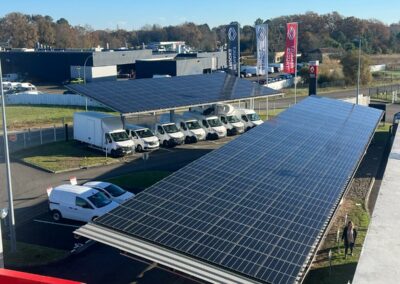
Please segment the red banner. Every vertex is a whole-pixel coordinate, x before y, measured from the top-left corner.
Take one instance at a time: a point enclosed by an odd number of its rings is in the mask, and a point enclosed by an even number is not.
[[[298,23],[287,23],[286,40],[285,58],[284,67],[284,72],[287,73],[294,74],[296,71],[296,67],[297,45],[297,41]]]

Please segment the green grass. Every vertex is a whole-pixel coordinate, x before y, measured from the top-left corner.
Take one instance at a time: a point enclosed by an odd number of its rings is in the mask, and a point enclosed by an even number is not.
[[[89,149],[86,145],[73,141],[62,141],[39,146],[24,150],[14,153],[14,157],[27,163],[53,172],[89,166],[110,164],[118,162],[120,160],[109,157],[105,160],[105,154],[99,151]]]
[[[282,108],[278,109],[272,109],[268,110],[268,119],[272,119],[274,117],[278,115],[282,112],[286,110],[286,108]],[[266,111],[260,111],[258,113],[261,119],[265,121],[267,118],[267,116]]]
[[[348,215],[348,220],[352,220],[354,224],[357,224],[357,233],[358,233],[354,250],[354,256],[348,256],[345,260],[344,255],[344,248],[342,240],[340,243],[340,251],[338,254],[338,248],[336,240],[336,236],[326,238],[324,246],[326,253],[330,250],[332,251],[332,270],[330,270],[329,261],[327,257],[322,261],[314,265],[314,269],[310,270],[303,284],[318,284],[316,283],[333,284],[340,283],[347,284],[349,280],[352,281],[352,280],[362,246],[364,242],[370,219],[362,201],[352,201],[353,203],[352,209]]]
[[[10,253],[10,245],[8,240],[3,240],[4,250],[4,259],[7,266],[15,266],[20,267],[30,265],[28,266],[44,265],[61,259],[67,256],[68,251],[61,250],[47,247],[20,242],[17,242],[17,253]]]
[[[64,123],[68,123],[71,124],[73,117],[74,112],[84,111],[86,109],[83,107],[71,107],[49,106],[11,106],[6,106],[7,121],[7,125],[9,130],[23,129],[43,126],[61,125],[64,118]],[[99,108],[94,108],[92,110],[105,112],[109,112],[105,109]],[[2,123],[0,120],[0,126]]]
[[[168,171],[142,171],[140,172],[136,172],[111,178],[106,181],[116,184],[126,189],[134,190],[137,189],[144,189],[150,186],[166,177],[172,173]]]

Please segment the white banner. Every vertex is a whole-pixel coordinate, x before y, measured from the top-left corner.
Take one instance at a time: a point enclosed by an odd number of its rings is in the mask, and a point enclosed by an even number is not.
[[[265,75],[267,71],[268,63],[268,25],[266,24],[262,24],[260,25],[256,25],[257,50],[257,74],[260,75]]]

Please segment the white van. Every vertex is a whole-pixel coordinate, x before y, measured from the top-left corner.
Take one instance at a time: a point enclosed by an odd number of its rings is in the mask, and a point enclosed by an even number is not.
[[[236,111],[240,117],[240,118],[243,122],[245,126],[245,131],[250,130],[250,129],[263,123],[259,116],[254,110],[250,109],[236,109]]]
[[[244,124],[239,117],[239,116],[236,110],[233,105],[227,104],[215,104],[211,106],[212,109],[214,114],[218,115],[227,130],[227,135],[230,136],[243,133],[245,129],[245,125]]]
[[[195,143],[206,139],[206,134],[204,130],[196,119],[190,117],[186,117],[182,115],[177,114],[173,114],[173,121],[177,126],[180,131],[184,134],[185,138],[185,143],[187,144],[191,143]],[[169,119],[169,114],[163,114],[160,118],[161,122]]]
[[[147,150],[155,150],[159,148],[159,140],[149,128],[137,125],[130,124],[126,124],[125,127],[126,131],[128,135],[133,141],[136,147],[135,148],[137,152],[141,152]]]
[[[89,222],[107,213],[117,207],[118,204],[110,199],[102,192],[96,189],[86,186],[65,184],[54,188],[49,188],[47,192],[49,199],[49,206],[52,216],[55,221],[59,221],[63,218],[86,222]]]
[[[116,185],[111,183],[98,181],[93,181],[83,184],[83,186],[85,186],[90,187],[98,190],[102,192],[110,199],[120,204],[131,198],[132,198],[136,195],[132,193],[127,191]]]
[[[171,122],[159,122],[154,125],[154,133],[158,138],[162,146],[167,147],[174,147],[174,146],[183,144],[185,139],[184,135],[177,127],[175,123]]]
[[[183,114],[187,117],[192,117],[198,120],[203,129],[205,130],[207,139],[217,139],[222,138],[227,136],[227,130],[223,125],[221,121],[218,116],[214,115],[205,115],[196,111],[190,111]]]

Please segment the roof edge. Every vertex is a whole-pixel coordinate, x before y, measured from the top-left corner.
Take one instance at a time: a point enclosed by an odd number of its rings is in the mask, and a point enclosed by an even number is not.
[[[91,239],[116,248],[134,255],[136,255],[155,262],[178,270],[187,274],[206,281],[220,284],[225,283],[234,284],[232,283],[253,284],[259,284],[260,282],[238,275],[226,270],[221,269],[217,267],[173,251],[161,247],[131,236],[127,237],[119,233],[93,223],[89,223],[74,231],[75,234]]]

